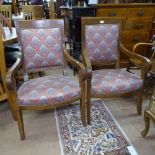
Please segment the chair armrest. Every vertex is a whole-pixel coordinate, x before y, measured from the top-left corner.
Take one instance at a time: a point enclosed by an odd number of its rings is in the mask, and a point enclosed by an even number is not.
[[[67,50],[64,50],[64,54],[65,58],[67,61],[68,62],[75,66],[78,70],[81,70],[81,76],[83,76],[79,78],[85,79],[86,75],[86,69],[83,64],[78,61],[71,56]]]
[[[17,70],[21,65],[21,57],[19,57],[13,65],[9,70],[6,75],[6,83],[8,87],[10,90],[11,91],[15,91],[16,89],[16,85],[15,74]]]
[[[134,54],[136,49],[136,48],[140,46],[155,46],[155,41],[151,43],[145,43],[141,42],[143,43],[138,43],[134,45],[133,50]],[[152,58],[153,58],[155,54],[155,49],[151,57]]]
[[[82,60],[86,68],[87,72],[87,79],[91,79],[92,77],[92,66],[90,60],[86,51],[83,51],[82,54]]]
[[[148,73],[151,68],[151,61],[147,58],[141,55],[134,53],[133,52],[128,50],[128,48],[127,50],[121,42],[119,45],[119,48],[122,53],[123,52],[127,57],[128,55],[128,57],[133,64],[141,69],[141,78],[144,78],[145,75],[144,74]]]

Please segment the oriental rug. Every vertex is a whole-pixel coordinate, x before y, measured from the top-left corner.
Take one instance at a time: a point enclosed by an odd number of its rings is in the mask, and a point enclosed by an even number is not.
[[[127,137],[110,112],[103,102],[102,100],[96,100],[91,102],[91,125],[87,125],[87,127],[83,127],[82,122],[81,124],[80,109],[79,104],[77,101],[75,104],[67,106],[66,107],[57,109],[55,114],[56,118],[57,127],[59,138],[60,145],[61,149],[61,155],[137,155],[136,151],[129,141]]]

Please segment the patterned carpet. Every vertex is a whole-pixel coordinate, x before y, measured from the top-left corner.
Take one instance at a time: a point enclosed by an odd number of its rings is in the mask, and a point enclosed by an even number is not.
[[[97,101],[92,101],[92,115],[91,113],[92,118],[91,125],[86,126],[88,127],[83,127],[81,122],[79,104],[70,105],[64,108],[58,109],[56,111],[56,118],[57,126],[59,137],[61,149],[61,154],[64,155],[137,155],[136,151],[135,150],[114,118],[107,108],[101,100],[95,100]]]

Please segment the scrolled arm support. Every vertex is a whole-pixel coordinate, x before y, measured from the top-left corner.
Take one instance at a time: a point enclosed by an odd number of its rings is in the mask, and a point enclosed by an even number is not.
[[[86,51],[83,51],[82,54],[82,59],[85,66],[87,70],[87,79],[92,79],[92,67],[91,63],[89,59]]]
[[[143,56],[130,51],[124,47],[124,46],[121,42],[119,45],[120,51],[124,53],[130,60],[134,65],[139,67],[141,70],[141,78],[143,79],[145,78],[147,73],[150,71],[151,67],[151,61],[147,58]]]
[[[16,91],[16,85],[15,74],[18,69],[21,65],[21,57],[19,58],[17,58],[16,62],[14,64],[9,70],[6,75],[6,83],[10,91]]]
[[[86,77],[86,69],[83,64],[78,61],[71,56],[70,55],[67,50],[64,50],[64,55],[67,61],[68,62],[75,66],[79,71],[80,69],[81,75],[80,79],[85,79]]]

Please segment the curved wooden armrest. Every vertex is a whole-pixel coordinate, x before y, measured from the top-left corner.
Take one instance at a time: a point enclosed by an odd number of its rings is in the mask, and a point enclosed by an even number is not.
[[[86,51],[83,51],[82,54],[82,59],[87,71],[87,79],[91,79],[92,77],[92,66]]]
[[[138,43],[134,45],[133,50],[134,54],[136,49],[136,48],[140,46],[155,46],[155,41],[151,42],[153,43],[145,43],[141,42],[143,43]],[[155,49],[151,57],[152,58],[153,58],[155,54]]]
[[[127,57],[128,55],[128,57],[134,65],[139,67],[141,70],[142,74],[144,74],[148,73],[151,68],[151,61],[147,58],[143,56],[132,52],[125,48],[123,44],[121,43],[120,42],[119,47],[121,52],[123,52]]]
[[[6,75],[6,83],[8,87],[11,91],[15,91],[16,89],[16,85],[15,74],[17,70],[21,65],[21,57],[19,58],[17,58],[16,62],[14,64],[9,70]]]
[[[78,61],[71,56],[70,55],[68,51],[66,50],[64,50],[64,55],[67,61],[73,65],[75,65],[76,68],[80,70],[81,70],[81,75],[82,77],[80,78],[84,79],[86,76],[86,69],[83,64]]]

